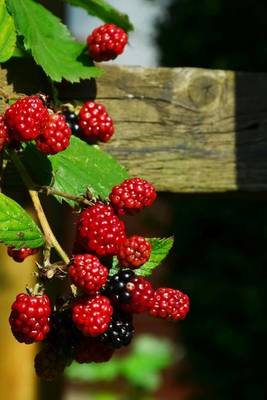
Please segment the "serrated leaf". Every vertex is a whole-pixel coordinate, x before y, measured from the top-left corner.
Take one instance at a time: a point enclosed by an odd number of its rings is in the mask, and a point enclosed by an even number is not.
[[[54,178],[53,188],[59,191],[66,192],[73,195],[78,196],[85,193],[87,188],[94,197],[99,197],[103,199],[107,199],[112,187],[117,184],[128,178],[128,173],[115,159],[96,146],[89,145],[83,141],[73,136],[71,140],[71,144],[65,151],[49,157],[52,167]],[[72,206],[74,201],[65,200]]]
[[[111,191],[112,187],[117,184],[128,178],[128,174],[124,167],[119,164],[115,159],[103,151],[97,146],[93,146],[86,143],[78,138],[73,136],[69,147],[64,151],[53,156],[46,157],[35,148],[32,144],[28,144],[22,158],[35,182],[47,186],[51,181],[51,187],[58,191],[67,193],[74,196],[80,196],[86,193],[87,188],[94,197],[106,199]],[[64,199],[69,205],[74,206],[75,202],[71,200]],[[56,197],[62,203],[63,197]],[[36,171],[35,165],[38,165],[38,171]]]
[[[96,67],[90,65],[90,60],[88,56],[84,54],[84,46],[74,40],[66,26],[54,15],[41,5],[32,0],[6,0],[7,5],[10,12],[13,16],[18,33],[23,36],[25,49],[30,50],[36,63],[41,66],[47,75],[54,81],[60,82],[63,79],[73,82],[77,82],[81,79],[86,79],[102,75],[102,70]]]
[[[6,8],[5,0],[0,0],[0,62],[4,62],[8,60],[12,55],[14,51],[16,43],[16,33],[14,21],[12,17],[9,14]]]
[[[7,245],[19,248],[25,247],[34,248],[42,246],[44,243],[43,235],[38,227],[27,212],[16,202],[10,198],[1,193],[0,196],[0,241]]]
[[[121,27],[127,32],[133,30],[134,28],[132,24],[129,19],[128,15],[120,12],[111,5],[105,0],[63,0],[75,6],[83,8],[91,15],[95,16],[108,23],[113,23]]]
[[[152,271],[161,263],[168,254],[172,247],[174,242],[174,238],[172,237],[168,237],[170,238],[149,238],[148,240],[150,241],[152,248],[151,254],[149,260],[142,266],[139,269],[135,270],[135,273],[140,276],[147,276],[151,275]]]
[[[151,275],[153,271],[164,259],[168,254],[172,247],[174,242],[173,236],[168,238],[146,238],[151,243],[152,249],[150,257],[148,261],[142,266],[134,271],[137,275],[142,276],[147,276]],[[113,257],[112,267],[109,272],[109,275],[112,276],[116,274],[119,270],[119,265],[117,257]]]

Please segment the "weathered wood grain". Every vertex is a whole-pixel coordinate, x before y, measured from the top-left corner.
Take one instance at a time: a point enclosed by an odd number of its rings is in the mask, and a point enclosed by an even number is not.
[[[234,73],[230,71],[210,70],[191,68],[150,68],[111,66],[104,66],[106,73],[96,81],[84,82],[80,85],[71,85],[64,83],[58,87],[62,101],[77,99],[82,100],[95,97],[106,105],[116,124],[116,134],[110,143],[101,146],[113,155],[128,168],[131,175],[139,175],[152,181],[160,191],[183,192],[267,191],[267,74]],[[47,80],[36,70],[30,69],[30,75],[22,81],[16,74],[18,63],[25,62],[20,60],[14,65],[8,64],[8,82],[15,80],[15,87],[9,86],[5,83],[5,69],[0,72],[0,86],[9,94],[14,90],[21,93],[30,93],[37,90],[47,90]]]

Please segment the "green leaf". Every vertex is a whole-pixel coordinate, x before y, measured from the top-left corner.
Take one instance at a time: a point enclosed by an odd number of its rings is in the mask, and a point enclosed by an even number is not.
[[[136,274],[140,276],[147,276],[151,275],[153,271],[163,260],[168,254],[173,245],[174,240],[173,236],[169,238],[146,238],[151,243],[152,249],[151,254],[149,260],[145,264],[135,271]],[[112,266],[109,272],[109,275],[112,276],[116,274],[120,270],[118,261],[117,257],[113,257]]]
[[[75,41],[71,36],[66,26],[61,23],[59,19],[41,5],[31,0],[6,0],[7,5],[10,12],[13,16],[18,33],[23,36],[25,49],[30,50],[36,63],[41,66],[47,75],[53,80],[59,82],[63,79],[73,82],[77,82],[81,79],[96,77],[102,74],[102,70],[96,67],[90,65],[90,59],[84,52],[84,46]]]
[[[101,364],[81,364],[74,362],[65,371],[65,375],[70,379],[77,379],[83,381],[92,382],[103,381],[101,380],[108,381],[113,381],[118,377],[120,369],[120,360],[114,357],[110,362]]]
[[[58,191],[67,193],[71,195],[78,196],[84,195],[88,189],[95,198],[107,199],[110,192],[113,186],[121,182],[128,177],[127,171],[116,160],[96,146],[90,145],[76,137],[73,136],[69,147],[64,151],[54,156],[46,157],[35,148],[32,144],[28,144],[23,156],[23,160],[33,179],[41,185],[47,186],[51,183],[51,187]],[[75,202],[71,200],[64,199],[69,205],[74,206]],[[62,202],[63,197],[57,197],[58,201]],[[36,172],[35,164],[39,166]]]
[[[1,193],[0,196],[0,241],[7,245],[9,245],[18,248],[26,247],[33,248],[39,247],[44,244],[44,240],[41,231],[29,215],[20,205],[10,198]]]
[[[109,23],[113,23],[121,27],[127,32],[133,30],[134,28],[127,15],[122,13],[117,10],[107,2],[104,0],[63,0],[71,4],[85,9],[90,14],[99,18],[105,22]]]
[[[94,197],[99,197],[106,200],[113,186],[121,182],[128,177],[127,171],[116,160],[96,146],[89,145],[83,141],[73,136],[71,140],[71,145],[65,151],[49,157],[52,167],[54,178],[53,188],[59,191],[67,192],[72,195],[78,196],[85,193],[87,188]],[[66,200],[71,206],[75,203],[72,201]]]
[[[153,270],[159,265],[168,254],[172,247],[174,242],[174,238],[172,237],[168,237],[170,238],[149,238],[148,240],[150,241],[152,248],[151,254],[149,260],[142,266],[139,269],[135,270],[135,273],[140,276],[147,276],[151,275]]]
[[[4,0],[0,0],[0,62],[4,62],[8,60],[12,55],[14,51],[16,43],[16,32],[13,18],[8,14]]]

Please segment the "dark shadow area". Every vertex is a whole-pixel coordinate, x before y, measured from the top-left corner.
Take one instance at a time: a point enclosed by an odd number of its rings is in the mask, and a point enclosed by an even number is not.
[[[205,394],[190,397],[198,400],[257,399],[264,399],[267,394],[265,362],[267,351],[265,340],[267,332],[266,308],[267,300],[266,290],[267,286],[267,255],[266,251],[267,231],[267,201],[249,199],[241,201],[237,198],[219,199],[168,195],[166,201],[172,205],[173,218],[170,227],[175,236],[175,246],[170,259],[173,268],[168,268],[169,274],[168,284],[179,288],[189,294],[192,302],[191,312],[187,319],[178,328],[179,336],[185,343],[187,355],[184,367],[179,373],[178,382],[192,385],[199,384]]]
[[[159,51],[160,65],[178,67],[182,66],[227,69],[238,71],[248,71],[248,73],[237,72],[235,85],[236,97],[235,107],[236,119],[236,178],[239,189],[250,194],[207,196],[191,196],[165,195],[164,199],[171,213],[170,233],[175,233],[175,248],[170,259],[173,268],[168,269],[169,278],[166,284],[179,288],[190,295],[192,303],[191,312],[186,321],[177,327],[177,341],[185,343],[186,357],[181,369],[176,370],[177,384],[189,386],[195,394],[180,398],[199,400],[235,400],[267,399],[265,362],[267,354],[265,340],[267,333],[266,308],[267,272],[267,206],[266,199],[267,177],[267,76],[263,72],[267,72],[267,29],[266,25],[267,1],[238,0],[234,2],[227,0],[171,0],[163,8],[162,16],[155,26],[155,38]]]
[[[51,97],[52,94],[50,82],[39,66],[30,58],[14,58],[3,65],[7,68],[7,78],[8,84],[12,84],[16,93],[25,94],[45,93],[47,95]],[[89,79],[87,80],[83,80],[78,83],[71,83],[66,81],[56,84],[59,98],[62,102],[65,102],[76,99],[84,100],[95,99],[97,95],[96,79]],[[23,71],[23,80],[21,75],[16,72],[19,70]]]
[[[239,190],[258,191],[267,190],[267,94],[267,74],[253,74],[237,72],[235,84],[235,122],[236,134],[235,138],[236,160],[236,177]]]

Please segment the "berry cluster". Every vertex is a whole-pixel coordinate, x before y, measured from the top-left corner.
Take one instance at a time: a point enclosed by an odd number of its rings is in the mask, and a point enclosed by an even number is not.
[[[98,141],[106,142],[111,138],[114,133],[114,124],[104,105],[93,101],[87,101],[80,109],[78,114],[72,111],[58,112],[54,112],[47,107],[45,98],[41,95],[34,95],[21,98],[11,105],[0,118],[0,151],[2,151],[7,144],[16,147],[21,143],[34,140],[38,149],[46,155],[53,155],[64,150],[69,146],[71,134],[77,135],[90,143],[94,143]],[[114,59],[123,52],[129,38],[124,30],[113,24],[104,24],[93,31],[87,38],[88,50],[90,57],[95,61],[108,61]]]
[[[51,110],[47,108],[44,98],[40,95],[34,95],[30,96],[27,96],[18,100],[7,109],[4,115],[0,117],[0,151],[7,145],[13,146],[17,147],[20,143],[34,140],[38,149],[45,154],[55,154],[66,149],[69,145],[71,134],[71,130],[66,122],[64,115],[59,113],[55,113]]]
[[[151,283],[142,276],[142,266],[148,262],[153,251],[151,241],[139,235],[127,236],[124,222],[120,219],[122,215],[133,215],[153,204],[157,196],[155,189],[151,183],[138,177],[125,180],[113,188],[106,202],[96,200],[88,207],[81,210],[77,222],[75,243],[71,260],[65,267],[65,274],[70,282],[71,295],[57,299],[56,303],[52,308],[50,299],[39,284],[26,294],[20,293],[12,305],[9,321],[13,335],[20,342],[28,344],[35,342],[43,342],[44,346],[35,359],[35,367],[37,375],[48,380],[55,379],[73,359],[80,363],[103,362],[109,361],[116,349],[129,345],[134,335],[134,314],[146,313],[152,316],[175,321],[184,319],[189,311],[189,297],[177,289],[165,288],[154,289]],[[5,115],[0,117],[0,151],[6,146],[18,146],[20,142],[34,140],[38,149],[45,154],[53,155],[64,150],[68,147],[72,133],[91,143],[98,141],[107,142],[114,133],[113,122],[103,105],[92,101],[86,101],[77,114],[64,106],[61,113],[49,110],[41,96],[29,96],[18,100],[6,110]],[[107,61],[113,59],[122,53],[128,40],[127,34],[120,28],[112,24],[106,24],[94,30],[87,40],[89,53],[95,61]],[[21,262],[28,256],[36,253],[38,249],[8,247],[8,253],[16,262]],[[60,265],[59,270],[63,273],[64,266]],[[49,263],[45,260],[45,269]]]
[[[75,244],[76,250],[66,271],[76,294],[66,302],[63,310],[57,305],[52,313],[49,298],[43,294],[33,295],[20,294],[13,305],[10,317],[10,323],[13,334],[20,342],[29,343],[45,340],[45,348],[36,356],[35,365],[37,374],[46,379],[52,379],[73,359],[80,363],[109,361],[116,349],[129,345],[134,335],[133,314],[145,313],[169,320],[183,320],[189,310],[189,297],[178,290],[167,288],[154,289],[151,283],[139,274],[137,270],[149,260],[152,249],[150,241],[141,236],[135,235],[127,238],[124,222],[120,220],[119,215],[136,213],[154,202],[156,195],[154,187],[148,182],[140,178],[131,178],[112,188],[109,205],[98,201],[81,211],[78,218]],[[112,274],[110,263],[115,256],[118,263],[117,272]]]

